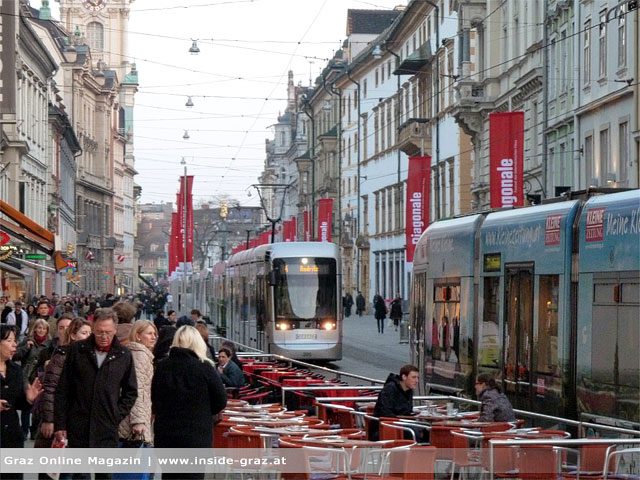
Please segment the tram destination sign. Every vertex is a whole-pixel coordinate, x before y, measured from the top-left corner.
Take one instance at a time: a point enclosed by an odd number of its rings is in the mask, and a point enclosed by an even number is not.
[[[497,272],[501,271],[501,254],[499,253],[484,254],[483,268],[484,272]]]

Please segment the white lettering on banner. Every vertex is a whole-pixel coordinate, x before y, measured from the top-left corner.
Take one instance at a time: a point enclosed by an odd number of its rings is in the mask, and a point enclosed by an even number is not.
[[[640,233],[640,207],[631,211],[631,215],[626,215],[607,213],[606,217],[607,221],[606,231],[606,235],[612,235],[614,236]]]
[[[423,209],[422,192],[413,192],[411,200],[410,198],[412,217],[411,242],[413,245],[417,245],[418,242],[423,231],[424,224],[423,217]]]
[[[512,206],[516,203],[517,199],[515,195],[514,182],[514,161],[510,158],[501,159],[500,166],[496,168],[500,175],[500,190],[501,204],[503,207]]]
[[[445,252],[452,252],[454,249],[454,241],[452,237],[447,237],[443,238],[429,239],[429,247],[432,252],[444,253]]]
[[[322,221],[320,225],[321,237],[321,241],[327,241],[328,237],[328,224],[326,221]]]
[[[496,231],[495,230],[489,231],[485,233],[485,243],[489,246],[503,246],[513,245],[511,246],[524,245],[530,246],[540,243],[542,232],[542,228],[539,224],[538,226],[525,227],[521,226],[513,228],[502,228]]]
[[[604,238],[604,216],[605,208],[595,208],[587,211],[586,220],[586,225],[585,240],[588,242],[601,242]]]

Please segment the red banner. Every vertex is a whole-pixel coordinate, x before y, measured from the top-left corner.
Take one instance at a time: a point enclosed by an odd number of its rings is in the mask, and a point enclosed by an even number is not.
[[[311,221],[309,211],[305,210],[303,212],[303,241],[307,242],[311,240]]]
[[[430,179],[431,156],[414,156],[409,157],[408,170],[406,202],[406,262],[413,262],[415,248],[421,235],[428,225],[429,221]]]
[[[292,216],[290,220],[291,229],[290,232],[291,237],[291,241],[295,242],[298,238],[297,229],[297,217],[293,216]]]
[[[178,220],[178,213],[172,213],[171,228],[171,234],[169,239],[169,243],[168,260],[169,275],[175,271],[177,267],[178,263],[178,259],[179,237],[180,228]]]
[[[493,113],[489,114],[490,128],[490,207],[495,208],[523,206],[524,202],[523,188],[524,184],[523,177],[524,122],[524,112],[519,111],[515,112],[507,112]]]
[[[332,241],[332,219],[333,199],[326,198],[318,200],[318,240],[330,242]]]
[[[176,229],[174,243],[175,243],[176,261],[177,261],[176,268],[180,262],[181,264],[184,260],[184,201],[182,191],[177,194],[176,200],[177,208],[177,213],[175,213],[175,221]]]

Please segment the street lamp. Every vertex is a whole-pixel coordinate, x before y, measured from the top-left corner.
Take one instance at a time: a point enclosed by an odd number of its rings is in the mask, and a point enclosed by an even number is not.
[[[281,219],[287,191],[293,184],[273,184],[252,184],[251,187],[255,188],[259,195],[261,206],[268,220],[271,224],[271,243],[274,243],[275,239],[275,226]],[[265,197],[267,192],[272,192],[272,197],[270,202],[268,205]],[[280,195],[279,202],[277,196]]]

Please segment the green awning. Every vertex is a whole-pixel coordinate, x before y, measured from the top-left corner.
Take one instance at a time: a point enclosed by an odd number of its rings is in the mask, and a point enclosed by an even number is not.
[[[419,72],[421,68],[431,61],[433,57],[431,50],[431,46],[429,40],[423,44],[415,51],[403,60],[398,67],[393,73],[395,75],[414,75]]]

